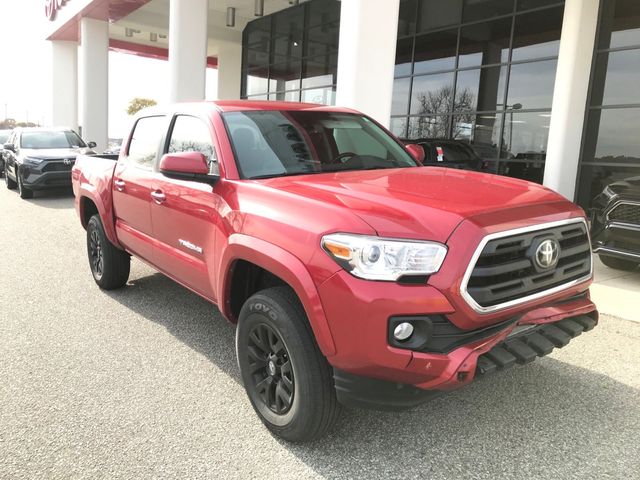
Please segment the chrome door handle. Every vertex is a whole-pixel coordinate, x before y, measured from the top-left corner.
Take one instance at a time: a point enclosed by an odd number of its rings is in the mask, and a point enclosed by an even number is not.
[[[115,182],[114,183],[115,187],[119,192],[123,192],[125,188],[126,184],[123,180],[117,179],[113,181]]]
[[[151,192],[151,196],[156,203],[159,204],[163,203],[166,199],[166,197],[164,193],[160,190],[155,190]]]

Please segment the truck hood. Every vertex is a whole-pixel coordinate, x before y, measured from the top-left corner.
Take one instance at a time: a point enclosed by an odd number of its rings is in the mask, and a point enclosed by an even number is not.
[[[326,203],[345,207],[365,221],[381,236],[432,240],[445,242],[460,222],[476,215],[512,209],[522,209],[523,206],[559,202],[568,203],[563,197],[539,185],[515,179],[482,173],[435,167],[409,168],[317,174],[274,178],[262,182],[273,188]]]
[[[91,154],[95,152],[88,148],[68,148],[46,149],[32,149],[22,148],[20,151],[20,157],[30,157],[48,160],[62,159],[67,158],[74,158],[82,154]]]

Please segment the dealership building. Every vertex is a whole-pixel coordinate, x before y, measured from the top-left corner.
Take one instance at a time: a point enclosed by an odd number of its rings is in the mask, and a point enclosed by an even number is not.
[[[610,182],[640,175],[640,1],[632,0],[80,0],[45,0],[43,12],[47,17],[47,38],[53,44],[53,119],[56,124],[81,127],[84,137],[106,147],[108,118],[108,54],[109,50],[168,60],[169,76],[156,81],[166,83],[172,101],[204,100],[206,68],[218,68],[218,98],[298,101],[345,106],[359,109],[384,124],[402,139],[430,138],[469,146],[490,170],[500,174],[537,181],[586,206]]]

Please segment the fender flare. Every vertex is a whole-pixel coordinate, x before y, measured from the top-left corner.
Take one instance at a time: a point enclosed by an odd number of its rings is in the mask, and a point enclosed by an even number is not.
[[[278,246],[257,238],[241,234],[232,234],[228,239],[226,248],[224,248],[219,270],[221,279],[218,291],[219,305],[225,318],[232,318],[231,312],[230,297],[232,266],[237,260],[244,260],[260,267],[279,277],[293,288],[301,302],[308,318],[319,348],[325,357],[336,355],[336,349],[320,298],[314,282],[303,263],[296,257]]]
[[[82,183],[79,188],[78,201],[78,213],[83,226],[85,230],[87,226],[84,221],[84,204],[83,199],[89,199],[96,207],[104,228],[105,234],[111,243],[118,248],[123,249],[117,238],[112,206],[108,208],[107,207],[94,186],[88,183]]]

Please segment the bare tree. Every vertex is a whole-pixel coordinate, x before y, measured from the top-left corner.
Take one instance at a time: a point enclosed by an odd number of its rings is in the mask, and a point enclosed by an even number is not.
[[[470,111],[474,109],[476,97],[468,88],[458,91],[455,97],[455,103],[453,103],[454,89],[450,86],[444,86],[436,90],[417,94],[419,106],[417,114],[421,116],[413,118],[410,122],[408,134],[410,138],[446,138],[459,136],[464,128],[458,124],[473,124],[474,115]],[[456,121],[454,123],[453,132],[450,133],[448,114],[453,106],[453,111],[461,111],[465,113],[455,115]]]

